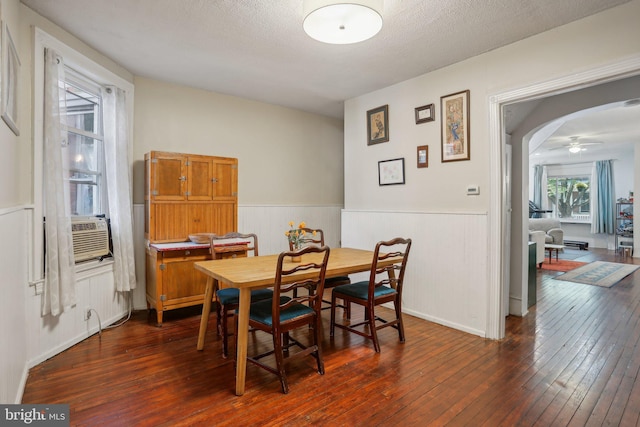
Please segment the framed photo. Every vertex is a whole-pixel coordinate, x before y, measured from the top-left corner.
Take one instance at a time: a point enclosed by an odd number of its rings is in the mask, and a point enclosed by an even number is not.
[[[386,160],[378,162],[379,182],[379,186],[388,185],[405,184],[404,169],[404,158],[398,158],[396,159]]]
[[[367,145],[372,145],[389,141],[388,104],[380,107],[367,111]]]
[[[426,145],[422,146],[418,146],[417,149],[417,167],[420,168],[424,168],[428,167],[428,147],[429,146]]]
[[[435,120],[434,109],[434,104],[431,104],[415,108],[415,120],[416,124],[418,124],[433,121]]]
[[[7,25],[3,21],[2,26],[2,60],[1,69],[2,73],[1,104],[1,116],[14,133],[15,135],[19,135],[19,130],[17,124],[17,90],[18,86],[17,82],[19,71],[20,63],[15,46],[12,39]]]
[[[470,90],[464,91],[441,97],[441,131],[442,145],[441,150],[442,162],[447,162],[465,160],[470,160],[470,131],[469,122]]]

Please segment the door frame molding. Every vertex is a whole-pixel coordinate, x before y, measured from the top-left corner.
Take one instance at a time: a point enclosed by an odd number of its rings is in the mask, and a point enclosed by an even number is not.
[[[504,230],[505,218],[504,200],[505,196],[503,153],[505,142],[503,138],[504,127],[502,109],[505,104],[532,100],[601,84],[640,74],[640,55],[636,55],[585,71],[534,84],[497,93],[488,96],[490,159],[489,251],[487,321],[486,338],[501,339],[505,334],[505,314],[503,309],[502,298],[505,281],[503,275],[504,270],[502,257],[503,249],[504,233],[511,233],[511,230]],[[519,240],[511,236],[512,249],[526,238],[524,230]],[[520,173],[525,173],[529,162],[518,163],[512,159],[512,166],[521,164]],[[526,281],[523,281],[523,304],[526,305]],[[521,255],[522,271],[526,271],[526,259]],[[522,199],[522,212],[526,212],[525,199]],[[512,218],[512,224],[520,219]],[[513,167],[512,174],[518,168]]]

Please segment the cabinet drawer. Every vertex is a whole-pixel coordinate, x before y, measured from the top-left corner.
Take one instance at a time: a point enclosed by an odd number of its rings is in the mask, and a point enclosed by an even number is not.
[[[201,260],[210,258],[210,253],[209,248],[200,248],[196,249],[180,250],[175,250],[159,252],[158,255],[159,259],[166,260],[182,260],[188,258],[192,260]]]

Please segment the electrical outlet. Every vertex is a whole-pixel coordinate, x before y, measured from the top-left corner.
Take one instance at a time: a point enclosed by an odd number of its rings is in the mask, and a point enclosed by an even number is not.
[[[87,321],[91,318],[91,308],[86,308],[85,311],[84,316],[84,320]]]

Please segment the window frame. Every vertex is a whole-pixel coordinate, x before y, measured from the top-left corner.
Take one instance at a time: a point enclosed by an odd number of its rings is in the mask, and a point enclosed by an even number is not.
[[[132,163],[128,166],[132,170],[133,164],[133,110],[134,86],[131,82],[133,78],[129,81],[105,67],[102,63],[106,64],[113,69],[123,70],[109,59],[96,53],[90,53],[91,58],[57,39],[40,28],[32,26],[34,47],[33,66],[33,151],[32,214],[30,218],[29,258],[28,262],[29,272],[29,284],[35,287],[36,294],[41,293],[44,280],[44,247],[43,164],[43,127],[44,83],[44,48],[53,48],[64,57],[65,64],[101,86],[118,86],[129,93],[126,104],[129,126],[129,157]],[[76,264],[76,272],[81,271],[84,275],[89,274],[105,267],[105,263],[113,263],[105,260],[101,263],[98,261]],[[79,42],[74,44],[86,52],[86,46]],[[132,198],[133,187],[130,189],[130,197]],[[97,58],[101,63],[96,62],[93,58]]]
[[[550,200],[548,202],[552,210],[552,217],[559,220],[562,223],[578,223],[591,224],[592,220],[591,203],[590,199],[591,195],[589,191],[589,202],[587,205],[589,210],[587,219],[578,218],[573,216],[567,218],[559,216],[557,205]],[[546,197],[548,198],[548,190],[550,181],[554,180],[556,183],[556,189],[558,188],[557,181],[561,179],[573,179],[587,181],[590,189],[591,187],[591,175],[579,172],[575,173],[569,173],[548,175],[545,189],[547,189]]]

